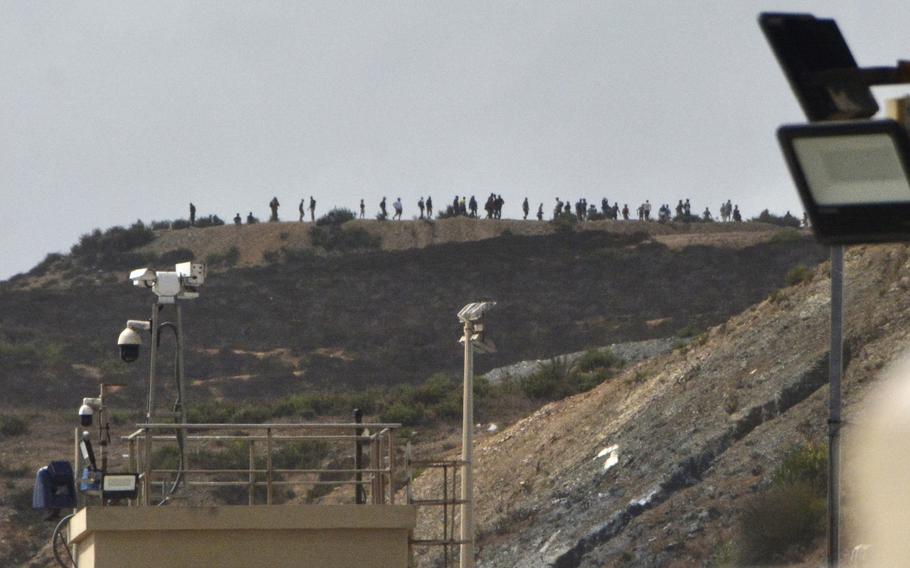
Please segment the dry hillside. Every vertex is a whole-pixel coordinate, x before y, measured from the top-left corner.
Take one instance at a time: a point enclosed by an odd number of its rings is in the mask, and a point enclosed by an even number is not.
[[[768,485],[771,472],[788,450],[801,443],[822,441],[825,431],[829,301],[827,265],[820,266],[810,281],[790,288],[712,328],[688,347],[629,368],[620,376],[587,393],[550,404],[498,434],[482,438],[476,450],[479,547],[480,567],[704,566],[735,537],[737,513],[750,496]],[[854,248],[847,253],[847,364],[845,382],[846,417],[849,422],[883,367],[910,345],[910,249],[904,246]],[[417,480],[421,492],[430,492],[438,480],[425,476]],[[845,474],[849,480],[850,456],[845,459]],[[426,516],[423,529],[432,528],[433,520]],[[845,505],[845,518],[851,519],[849,500]],[[618,460],[613,466],[607,462],[613,452]],[[845,549],[854,545],[847,531]],[[806,558],[820,558],[818,548]]]

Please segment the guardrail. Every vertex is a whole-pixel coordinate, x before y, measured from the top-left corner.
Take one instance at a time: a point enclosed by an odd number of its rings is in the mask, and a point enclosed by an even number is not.
[[[358,503],[394,504],[396,467],[395,431],[402,425],[389,423],[317,423],[295,424],[274,423],[270,424],[137,424],[137,430],[122,439],[128,443],[129,470],[139,472],[140,494],[132,504],[146,506],[165,502],[180,486],[201,488],[236,487],[246,488],[248,505],[253,505],[262,500],[261,488],[265,488],[264,503],[271,505],[275,499],[275,489],[282,487],[327,487],[352,486]],[[311,452],[327,451],[329,444],[349,444],[349,451],[335,452],[335,456],[343,456],[339,467],[295,467]],[[366,463],[359,457],[363,452]],[[242,457],[245,465],[237,463]]]

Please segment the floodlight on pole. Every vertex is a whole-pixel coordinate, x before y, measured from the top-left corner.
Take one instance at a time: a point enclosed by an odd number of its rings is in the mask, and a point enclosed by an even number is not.
[[[839,560],[841,385],[843,373],[844,265],[844,244],[903,241],[910,240],[910,167],[910,144],[905,127],[892,120],[868,120],[880,109],[869,87],[876,85],[910,83],[910,62],[900,60],[895,67],[859,68],[834,19],[818,19],[808,14],[763,13],[759,17],[759,23],[811,125],[790,125],[779,128],[778,138],[789,168],[818,240],[831,246],[831,326],[829,360],[827,566],[837,567]]]
[[[496,301],[470,303],[459,311],[458,318],[463,324],[463,335],[459,341],[464,345],[463,433],[461,474],[462,478],[460,499],[462,504],[459,539],[461,543],[459,547],[460,568],[473,568],[474,564],[473,473],[473,356],[475,350],[482,353],[493,353],[497,348],[487,336],[484,321],[484,314],[496,305]]]

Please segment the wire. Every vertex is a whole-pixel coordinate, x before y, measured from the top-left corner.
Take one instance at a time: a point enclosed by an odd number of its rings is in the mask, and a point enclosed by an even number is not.
[[[63,525],[69,521],[76,513],[70,513],[62,518],[55,527],[51,541],[53,555],[58,564],[64,568],[70,568],[63,560],[60,556],[57,544],[58,535],[62,539],[67,556],[74,567],[78,566],[70,551],[68,546],[66,546],[66,541],[61,532]]]
[[[180,375],[180,361],[181,355],[179,347],[180,343],[179,332],[177,326],[171,322],[164,322],[159,325],[159,330],[166,327],[172,330],[175,336],[175,340],[177,345],[175,352],[174,371],[174,377],[177,389],[177,397],[173,407],[175,415],[174,422],[180,424],[180,418],[183,414],[182,390],[181,385],[182,379]],[[164,506],[169,500],[170,496],[174,494],[179,488],[184,476],[185,458],[185,430],[178,430],[175,432],[178,448],[178,456],[177,473],[171,486],[166,492],[164,497],[158,504],[158,506]],[[160,332],[157,338],[160,344]]]

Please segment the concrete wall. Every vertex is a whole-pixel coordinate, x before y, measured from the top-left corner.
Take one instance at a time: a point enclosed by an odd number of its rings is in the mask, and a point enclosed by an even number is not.
[[[283,506],[233,506],[202,508],[182,507],[90,507],[80,510],[70,523],[70,541],[78,546],[77,558],[80,568],[173,568],[215,566],[229,568],[281,567],[346,568],[406,568],[408,561],[408,537],[416,522],[416,511],[410,506],[381,505]]]

